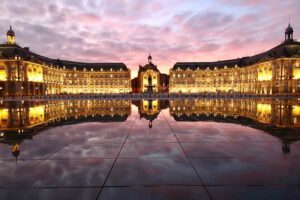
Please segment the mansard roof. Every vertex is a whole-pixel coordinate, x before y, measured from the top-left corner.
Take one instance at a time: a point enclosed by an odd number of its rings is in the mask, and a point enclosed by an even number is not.
[[[149,70],[151,70],[159,72],[159,71],[156,65],[155,65],[151,62],[143,66],[140,65],[139,68],[139,72],[143,72]]]
[[[112,70],[128,70],[128,69],[124,63],[87,63],[70,61],[57,59],[52,59],[35,53],[31,51],[27,48],[23,48],[18,45],[14,44],[1,44],[0,47],[0,59],[13,59],[17,56],[19,56],[22,60],[36,62],[34,63],[51,65],[54,67],[59,67],[63,68],[64,67],[67,69],[73,69],[75,68],[79,70],[87,69],[88,70],[93,68],[96,71],[101,69],[105,71]]]
[[[265,52],[249,57],[244,57],[235,59],[227,60],[212,62],[179,62],[174,65],[172,69],[174,70],[179,69],[185,70],[188,69],[195,70],[199,68],[200,69],[213,69],[216,67],[217,69],[224,68],[224,66],[231,68],[236,66],[240,67],[244,67],[259,63],[263,61],[270,60],[272,60],[280,58],[288,58],[295,57],[299,58],[300,56],[300,42],[294,41],[287,41]]]

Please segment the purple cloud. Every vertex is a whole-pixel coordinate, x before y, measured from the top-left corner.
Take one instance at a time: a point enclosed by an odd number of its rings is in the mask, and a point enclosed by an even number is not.
[[[283,34],[290,18],[295,31],[294,38],[300,38],[300,25],[296,21],[300,16],[299,10],[300,2],[296,0],[279,1],[263,0],[247,0],[243,1],[233,0],[215,0],[207,2],[202,2],[195,0],[168,0],[164,1],[154,0],[145,1],[135,0],[56,0],[49,2],[38,0],[0,0],[2,7],[2,14],[0,18],[0,31],[3,35],[1,41],[5,41],[5,34],[9,26],[10,16],[17,36],[17,42],[22,46],[29,46],[32,51],[49,57],[79,61],[94,62],[123,62],[132,70],[135,77],[139,65],[145,64],[149,52],[153,54],[154,61],[162,72],[168,72],[176,61],[209,61],[235,58],[255,54],[279,44],[284,39]]]

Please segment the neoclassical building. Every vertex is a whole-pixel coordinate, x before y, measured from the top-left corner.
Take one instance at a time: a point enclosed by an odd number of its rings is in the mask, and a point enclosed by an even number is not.
[[[6,44],[0,45],[0,97],[6,96],[13,97],[60,94],[92,94],[141,93],[167,92],[172,93],[238,93],[271,95],[272,94],[300,94],[300,43],[293,39],[293,28],[289,25],[286,29],[284,42],[273,48],[260,54],[249,57],[213,62],[182,62],[176,63],[170,71],[169,75],[160,73],[156,65],[153,64],[151,55],[149,55],[147,64],[139,67],[138,77],[131,80],[130,70],[122,63],[84,63],[47,58],[30,51],[28,47],[23,48],[16,43],[16,36],[11,26],[7,33]]]
[[[23,48],[16,43],[16,36],[11,26],[7,33],[7,43],[0,45],[0,96],[28,96],[54,94],[62,94],[101,93],[127,93],[131,92],[130,71],[124,63],[85,63],[53,59],[42,56],[32,52],[27,47]]]
[[[177,62],[170,71],[170,76],[169,93],[236,93],[259,94],[285,94],[300,93],[300,43],[293,39],[293,29],[289,24],[285,32],[285,39],[283,43],[263,53],[249,57],[245,57],[236,59],[213,62]]]
[[[148,62],[146,65],[142,66],[140,64],[138,72],[138,77],[132,80],[132,91],[135,93],[149,93],[162,92],[166,92],[168,89],[168,85],[169,79],[168,75],[164,74],[163,74],[158,70],[157,66],[153,64],[151,55],[149,55],[148,58]]]

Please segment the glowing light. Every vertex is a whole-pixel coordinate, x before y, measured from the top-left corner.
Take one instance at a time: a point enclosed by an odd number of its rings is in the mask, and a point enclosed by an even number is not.
[[[28,68],[27,72],[28,80],[28,81],[37,82],[43,82],[44,78],[43,80],[43,70],[42,66],[37,66],[29,65]]]
[[[292,112],[294,116],[300,116],[300,106],[293,106],[293,108]]]
[[[257,112],[259,113],[266,114],[270,114],[271,112],[271,105],[270,104],[266,104],[258,103],[257,106]]]
[[[293,78],[296,79],[300,79],[300,70],[299,63],[296,63],[296,65],[293,72]]]
[[[29,112],[30,124],[35,124],[39,123],[44,122],[45,118],[45,110],[44,106],[37,106],[35,107],[31,107],[29,108]]]
[[[1,128],[6,127],[7,127],[8,119],[9,114],[8,109],[0,109],[0,126]]]
[[[6,81],[7,79],[7,75],[5,66],[0,66],[0,81]]]
[[[259,67],[258,70],[258,81],[268,81],[272,80],[272,69],[268,67]]]
[[[12,36],[8,35],[7,38],[7,44],[15,44],[15,36]]]

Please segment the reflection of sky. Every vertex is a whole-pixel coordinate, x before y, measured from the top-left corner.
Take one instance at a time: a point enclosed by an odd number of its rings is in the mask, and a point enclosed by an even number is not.
[[[148,123],[146,119],[139,120],[138,110],[134,110],[126,122],[111,122],[107,123],[93,122],[52,127],[37,134],[31,139],[22,141],[20,145],[20,154],[16,163],[11,153],[11,146],[0,144],[0,185],[9,182],[4,186],[9,188],[44,187],[101,187],[107,179],[106,186],[140,186],[192,185],[207,184],[216,185],[220,184],[227,185],[261,185],[265,184],[274,185],[284,184],[293,185],[298,184],[300,147],[299,140],[291,144],[291,152],[285,155],[282,151],[282,141],[275,137],[255,128],[230,123],[195,121],[197,122],[175,121],[166,109],[162,111],[155,121],[152,131],[148,131]],[[194,170],[200,175],[201,181],[198,176]]]
[[[234,0],[217,0],[209,1],[187,0],[168,0],[164,1],[154,0],[145,1],[135,0],[88,0],[80,1],[62,0],[47,1],[37,0],[26,1],[8,0],[0,0],[2,7],[0,19],[0,33],[3,33],[2,40],[9,25],[9,16],[11,16],[13,26],[17,35],[17,42],[23,46],[30,46],[33,51],[53,58],[57,58],[91,62],[123,62],[132,69],[135,77],[138,65],[146,63],[146,57],[149,52],[153,53],[154,61],[163,72],[167,72],[170,67],[177,61],[208,61],[235,58],[262,52],[280,43],[284,38],[283,33],[290,17],[295,31],[295,38],[299,38],[299,23],[295,23],[299,16],[300,3],[296,0],[279,1],[263,0],[246,0],[242,1]]]

